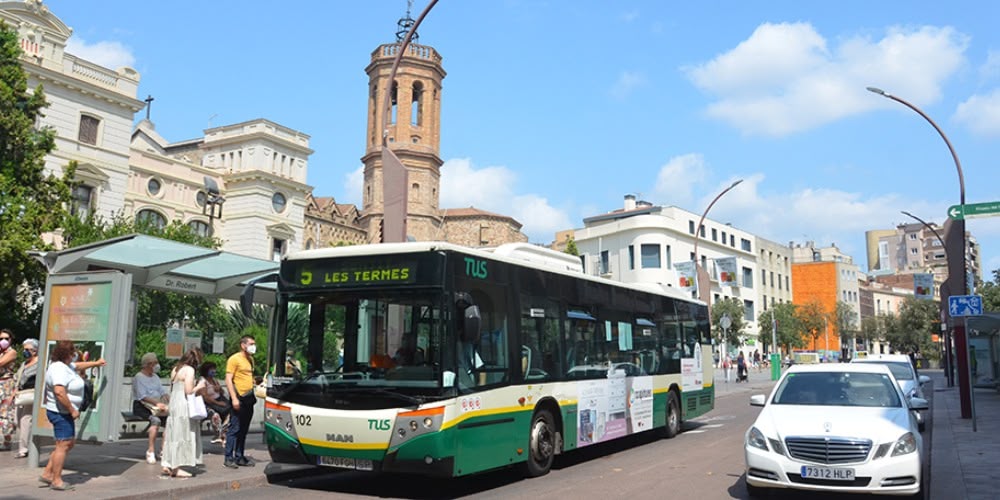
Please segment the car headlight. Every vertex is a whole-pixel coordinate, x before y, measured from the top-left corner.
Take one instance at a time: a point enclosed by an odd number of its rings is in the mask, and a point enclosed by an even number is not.
[[[766,443],[766,439],[762,433],[755,427],[751,427],[746,436],[746,445],[754,447],[768,452],[768,448]]]
[[[917,442],[915,437],[912,432],[908,432],[898,439],[894,445],[891,456],[896,456],[905,455],[917,451]]]

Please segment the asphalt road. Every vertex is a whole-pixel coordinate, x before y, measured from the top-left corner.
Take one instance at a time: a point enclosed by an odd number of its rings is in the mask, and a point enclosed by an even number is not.
[[[748,498],[744,480],[743,435],[760,410],[749,405],[749,392],[740,392],[717,397],[715,409],[707,415],[684,423],[683,432],[673,439],[666,440],[656,439],[647,433],[611,443],[593,446],[557,457],[553,470],[547,476],[526,480],[514,470],[509,469],[449,480],[393,475],[374,475],[350,471],[316,470],[317,474],[217,496],[212,498],[268,499],[285,498],[300,500],[312,498],[392,498],[419,499],[456,498],[480,499],[511,498],[552,499],[581,498],[627,498],[634,499],[691,498],[699,500]],[[802,495],[784,492],[772,498],[835,499],[834,495]],[[924,433],[925,446],[929,446],[930,434]]]

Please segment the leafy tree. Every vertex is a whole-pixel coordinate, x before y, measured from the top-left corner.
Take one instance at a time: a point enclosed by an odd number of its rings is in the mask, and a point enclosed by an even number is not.
[[[853,306],[845,301],[838,301],[832,314],[830,320],[836,329],[840,339],[840,343],[842,348],[850,346],[854,343],[854,339],[857,335],[858,330],[857,319]]]
[[[39,129],[35,126],[47,104],[42,85],[29,92],[26,73],[21,65],[18,34],[0,21],[0,325],[11,328],[20,336],[38,332],[46,271],[27,253],[32,250],[48,250],[52,247],[44,242],[41,235],[62,227],[70,200],[70,183],[75,165],[68,165],[61,178],[45,173],[45,156],[54,149],[55,132],[51,128]]]
[[[812,349],[817,350],[818,340],[824,333],[827,326],[827,315],[822,306],[818,301],[813,300],[797,307],[796,312],[797,325],[799,326],[800,335],[812,339]]]
[[[983,296],[983,306],[985,311],[1000,311],[1000,269],[993,270],[993,280],[980,283],[977,289],[978,293]]]
[[[929,354],[936,351],[931,340],[931,336],[937,327],[939,306],[936,301],[920,300],[913,297],[907,297],[900,308],[898,319],[898,327],[887,333],[886,338],[895,351],[906,353],[918,351]]]
[[[746,322],[744,319],[744,305],[740,299],[730,297],[722,299],[712,305],[711,312],[711,323],[714,337],[719,343],[723,342],[731,346],[738,346],[742,339],[743,331],[746,327]],[[726,315],[729,316],[731,323],[728,329],[723,329],[721,323],[722,318]]]
[[[564,252],[571,255],[578,256],[580,255],[575,239],[571,235],[568,239],[566,247]]]
[[[882,340],[882,323],[879,317],[875,316],[868,316],[863,318],[862,317],[861,326],[857,337],[864,345],[864,350],[871,350],[871,342]]]
[[[801,334],[796,314],[796,306],[791,303],[774,304],[770,309],[761,312],[758,318],[758,323],[761,327],[761,339],[767,344],[771,344],[771,330],[772,320],[776,320],[775,327],[778,346],[782,347],[787,351],[793,348],[806,346],[805,340]]]

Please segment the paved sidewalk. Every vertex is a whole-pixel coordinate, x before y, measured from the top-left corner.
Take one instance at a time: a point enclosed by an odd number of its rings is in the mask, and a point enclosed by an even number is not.
[[[1000,462],[1000,393],[993,389],[975,389],[974,396],[976,419],[976,432],[973,431],[973,419],[962,419],[958,387],[948,387],[942,370],[925,370],[920,373],[931,376],[933,383],[932,423],[930,467],[931,471],[930,500],[957,499],[980,500],[1000,498],[1000,474],[995,470]]]
[[[133,439],[99,445],[78,443],[68,456],[63,475],[64,481],[75,487],[74,491],[56,492],[44,487],[37,479],[43,468],[32,469],[27,466],[26,459],[15,459],[11,452],[0,453],[0,497],[24,499],[41,498],[56,498],[64,496],[107,499],[192,498],[246,488],[261,486],[267,483],[267,475],[277,478],[292,477],[302,471],[301,467],[285,467],[271,463],[260,432],[247,435],[247,455],[256,460],[256,467],[223,468],[223,450],[221,445],[209,444],[207,436],[204,442],[204,466],[195,470],[195,477],[184,479],[172,479],[160,476],[161,465],[145,463],[146,439]],[[40,464],[46,462],[53,447],[42,446]]]

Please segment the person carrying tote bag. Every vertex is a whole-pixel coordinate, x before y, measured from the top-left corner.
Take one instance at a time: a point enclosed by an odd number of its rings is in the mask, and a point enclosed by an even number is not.
[[[180,467],[191,467],[202,464],[202,446],[199,430],[198,420],[192,420],[188,398],[204,389],[204,381],[195,382],[195,368],[201,364],[203,354],[200,348],[194,347],[184,354],[172,371],[169,411],[166,421],[165,438],[161,463],[163,475],[178,478],[192,477],[192,474]]]

